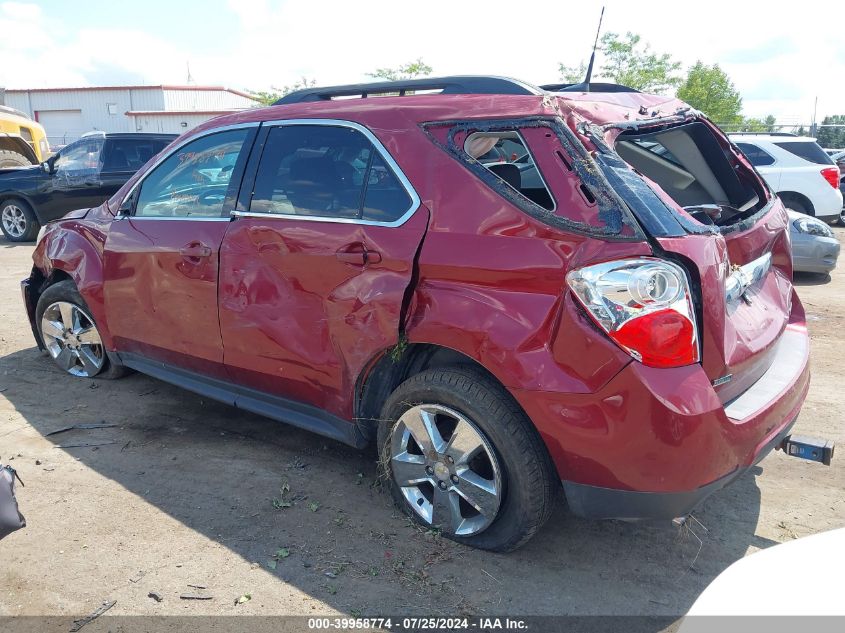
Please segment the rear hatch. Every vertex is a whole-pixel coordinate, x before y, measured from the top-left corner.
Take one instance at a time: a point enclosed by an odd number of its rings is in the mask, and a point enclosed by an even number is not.
[[[599,150],[595,155],[610,183],[620,192],[651,239],[655,253],[682,265],[688,271],[695,296],[702,365],[723,402],[733,399],[757,381],[772,363],[778,342],[790,318],[792,294],[792,268],[787,216],[784,208],[744,157],[717,128],[703,119],[683,114],[676,117],[594,128],[587,134]]]

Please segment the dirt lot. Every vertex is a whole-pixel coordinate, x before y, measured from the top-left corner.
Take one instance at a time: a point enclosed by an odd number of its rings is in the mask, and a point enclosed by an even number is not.
[[[523,549],[508,556],[470,550],[413,527],[375,482],[374,458],[311,434],[215,403],[138,374],[116,382],[79,380],[59,372],[35,347],[20,301],[18,281],[29,273],[31,246],[0,241],[0,458],[17,468],[27,487],[19,489],[19,500],[29,526],[0,542],[0,615],[82,615],[109,599],[118,601],[110,614],[481,614],[683,614],[716,574],[741,557],[778,543],[845,525],[845,454],[829,468],[774,454],[727,489],[715,495],[695,515],[704,527],[680,532],[672,526],[581,521],[569,515],[562,503],[549,525]],[[845,345],[845,268],[829,279],[798,279],[813,335],[813,385],[795,431],[845,441],[845,402],[841,394]],[[44,436],[48,432],[71,424],[105,422],[117,427]],[[205,592],[212,600],[181,600],[186,592]],[[78,442],[113,442],[99,447],[61,448]],[[246,593],[252,599],[236,606],[235,600]],[[149,598],[156,591],[164,601]]]

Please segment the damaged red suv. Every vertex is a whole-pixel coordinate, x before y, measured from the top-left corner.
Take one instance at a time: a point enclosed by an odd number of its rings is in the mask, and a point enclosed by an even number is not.
[[[65,371],[81,377],[115,377],[130,368],[236,406],[362,448],[374,441],[397,503],[414,519],[462,543],[501,552],[517,548],[547,520],[561,485],[571,511],[584,517],[634,519],[680,517],[761,459],[790,432],[809,387],[808,338],[802,306],[793,288],[787,215],[783,207],[736,147],[708,120],[682,102],[611,85],[536,86],[497,77],[452,77],[391,83],[307,89],[284,97],[276,106],[216,118],[182,136],[156,157],[104,205],[75,212],[43,228],[22,293],[38,344]]]

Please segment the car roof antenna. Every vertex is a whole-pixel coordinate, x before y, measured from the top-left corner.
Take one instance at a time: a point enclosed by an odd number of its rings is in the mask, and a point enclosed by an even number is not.
[[[583,85],[586,92],[590,92],[590,83],[593,70],[597,46],[602,24],[605,7],[602,6],[600,17],[593,48]]]

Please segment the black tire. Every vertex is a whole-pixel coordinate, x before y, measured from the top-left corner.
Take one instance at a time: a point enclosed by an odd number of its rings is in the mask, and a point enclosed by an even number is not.
[[[24,166],[28,166],[32,165],[31,161],[25,156],[17,152],[10,150],[0,150],[0,168]]]
[[[10,198],[0,202],[0,230],[9,241],[16,242],[25,242],[35,240],[41,226],[31,207],[26,201],[16,198]],[[18,222],[18,218],[23,222],[23,227]]]
[[[455,366],[428,370],[407,379],[392,393],[383,406],[378,434],[379,461],[395,501],[409,516],[425,527],[431,527],[411,507],[394,480],[391,470],[391,437],[400,417],[411,407],[421,404],[435,404],[447,407],[465,416],[478,428],[495,453],[501,472],[503,496],[494,520],[484,530],[466,537],[442,532],[448,538],[473,547],[499,552],[512,551],[527,542],[547,520],[553,510],[559,485],[549,455],[536,429],[521,409],[503,387],[482,371],[466,366]]]
[[[839,217],[835,223],[839,226],[845,226],[845,206],[843,206],[843,208],[840,212]]]
[[[77,306],[90,317],[93,323],[93,317],[86,303],[78,291],[73,281],[69,280],[64,280],[48,287],[41,295],[37,303],[35,313],[35,320],[38,333],[42,343],[46,347],[46,342],[42,328],[42,318],[49,305],[59,301],[71,303]],[[128,369],[119,363],[113,355],[105,352],[104,362],[100,370],[92,378],[109,380],[119,378],[129,373]]]

